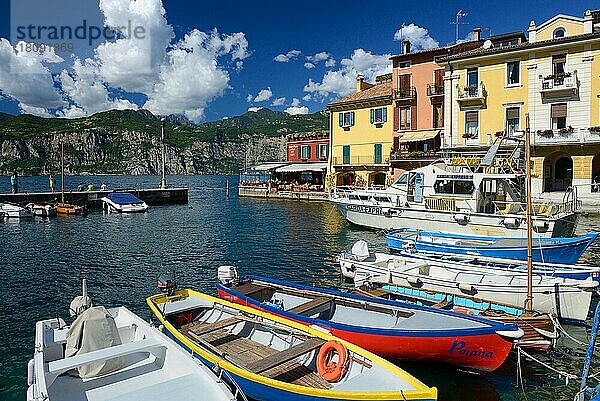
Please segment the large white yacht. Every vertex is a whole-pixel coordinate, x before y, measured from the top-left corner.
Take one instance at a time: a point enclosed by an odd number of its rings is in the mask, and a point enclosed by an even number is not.
[[[426,166],[403,173],[390,187],[380,190],[361,190],[337,187],[331,194],[330,201],[334,202],[346,219],[353,224],[370,228],[387,230],[405,228],[452,233],[501,237],[527,237],[526,208],[523,186],[525,176],[522,172],[496,173],[473,172],[470,168],[450,164],[441,160]],[[572,191],[566,193],[562,203],[555,203],[533,199],[533,223],[534,235],[540,237],[572,237],[577,224],[576,210],[578,206],[576,192]]]

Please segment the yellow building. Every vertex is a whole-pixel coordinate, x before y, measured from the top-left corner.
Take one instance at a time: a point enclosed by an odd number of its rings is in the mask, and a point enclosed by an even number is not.
[[[567,187],[576,185],[580,194],[596,189],[592,184],[595,177],[600,177],[600,127],[600,81],[600,13],[587,11],[583,18],[558,15],[540,25],[531,22],[527,39],[520,33],[493,36],[481,48],[442,59],[438,63],[446,66],[445,80],[446,102],[446,120],[443,147],[449,150],[465,152],[485,149],[499,135],[519,135],[525,128],[525,115],[529,114],[533,150],[534,172],[533,189],[535,193],[557,191],[564,191]]]
[[[379,77],[375,85],[364,82],[363,76],[357,76],[357,88],[356,93],[332,102],[327,106],[330,113],[330,135],[331,147],[328,173],[330,186],[352,185],[363,187],[375,185],[386,185],[390,179],[390,164],[389,157],[393,147],[393,116],[391,75]]]

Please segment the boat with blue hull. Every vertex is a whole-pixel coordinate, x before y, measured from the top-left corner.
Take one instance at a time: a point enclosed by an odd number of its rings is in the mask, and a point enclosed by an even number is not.
[[[432,308],[403,302],[387,300],[356,294],[286,282],[257,276],[248,276],[238,282],[217,283],[217,290],[221,298],[292,320],[305,325],[322,327],[336,336],[382,356],[398,359],[432,361],[453,364],[471,370],[488,372],[497,369],[504,362],[515,342],[524,333],[514,324],[507,324],[451,311]]]
[[[407,229],[391,231],[385,236],[389,249],[400,250],[411,244],[417,251],[483,256],[527,261],[527,238],[477,236]],[[533,262],[545,262],[567,264],[575,264],[594,240],[598,237],[599,233],[589,233],[582,236],[566,238],[560,237],[545,238],[541,237],[533,238],[532,256]]]
[[[437,399],[437,389],[427,386],[397,366],[355,345],[335,337],[321,327],[308,327],[292,321],[191,290],[178,290],[149,297],[147,302],[152,312],[164,327],[164,332],[174,339],[185,349],[212,369],[221,373],[224,380],[234,383],[250,398],[257,400],[315,401],[350,400],[415,400],[428,401]]]

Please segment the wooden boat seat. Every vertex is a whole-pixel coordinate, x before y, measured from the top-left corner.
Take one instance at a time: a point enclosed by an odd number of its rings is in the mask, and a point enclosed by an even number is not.
[[[193,333],[198,336],[201,336],[212,332],[218,330],[220,330],[238,323],[244,320],[237,316],[233,316],[213,323],[205,323],[195,322],[188,325],[187,328],[188,331]]]
[[[270,347],[244,337],[237,336],[222,329],[211,332],[200,337],[190,331],[186,333],[189,338],[212,353],[244,369],[257,365],[264,360],[278,357],[283,351],[279,352]],[[271,367],[259,374],[263,376],[285,382],[309,387],[327,389],[332,388],[331,384],[307,367],[289,359],[288,361]],[[299,351],[289,351],[288,356]],[[310,342],[306,347],[315,343]]]
[[[235,290],[247,296],[251,297],[251,295],[264,290],[270,290],[271,288],[267,286],[257,284],[253,283],[246,283],[235,287]]]
[[[255,373],[261,373],[283,364],[318,348],[326,342],[319,338],[310,338],[301,343],[279,352],[271,355],[263,359],[250,364],[246,368]]]
[[[407,318],[413,316],[415,312],[408,312],[400,310],[390,307],[386,307],[355,301],[349,300],[343,299],[345,300],[339,300],[340,304],[347,306],[364,309],[365,310],[387,314],[391,314],[398,317]]]
[[[288,312],[304,315],[302,314],[309,314],[307,313],[313,311],[316,309],[333,301],[333,298],[327,297],[317,297],[313,299],[288,310]]]

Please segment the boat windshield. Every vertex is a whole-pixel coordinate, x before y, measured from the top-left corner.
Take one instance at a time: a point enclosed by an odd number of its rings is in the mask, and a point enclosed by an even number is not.
[[[395,181],[393,185],[398,186],[402,185],[406,185],[408,181],[408,174],[406,173],[404,174],[403,174]]]
[[[469,180],[439,179],[434,182],[434,190],[436,194],[463,195],[472,195],[475,188],[473,181]]]

